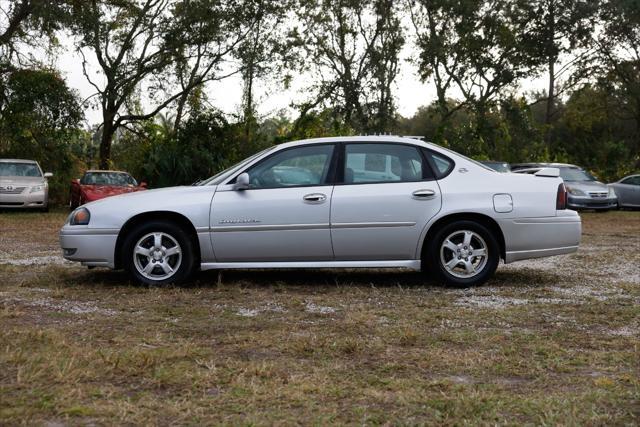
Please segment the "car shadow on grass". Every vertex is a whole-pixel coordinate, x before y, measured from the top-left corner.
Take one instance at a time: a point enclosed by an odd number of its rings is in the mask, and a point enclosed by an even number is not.
[[[466,288],[446,285],[434,280],[429,274],[402,270],[374,269],[358,270],[354,269],[344,270],[270,269],[268,270],[240,270],[200,271],[194,274],[191,280],[180,287],[187,288],[214,288],[220,286],[240,286],[244,288],[285,287],[309,287],[338,288],[342,287],[361,288],[398,288],[462,289]],[[515,270],[498,270],[493,278],[479,287],[504,288],[536,288],[555,285],[566,280],[563,276],[552,271],[544,271],[524,268]],[[128,274],[123,271],[114,271],[98,269],[85,271],[82,275],[74,274],[67,278],[70,285],[121,287],[157,288],[162,286],[147,286],[138,284],[129,278]]]

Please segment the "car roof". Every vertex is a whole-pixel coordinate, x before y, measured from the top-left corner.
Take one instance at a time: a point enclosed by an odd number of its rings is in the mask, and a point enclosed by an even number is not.
[[[37,161],[33,160],[21,159],[0,159],[0,162],[5,163],[20,163],[33,164],[37,164]]]
[[[129,174],[128,172],[115,170],[88,170],[84,172],[87,173],[118,173]]]
[[[436,144],[429,143],[415,137],[406,137],[394,135],[358,135],[356,136],[342,136],[330,137],[312,138],[288,142],[279,144],[278,147],[283,148],[300,145],[323,143],[350,142],[385,143],[404,143],[421,146],[427,146],[439,148]]]

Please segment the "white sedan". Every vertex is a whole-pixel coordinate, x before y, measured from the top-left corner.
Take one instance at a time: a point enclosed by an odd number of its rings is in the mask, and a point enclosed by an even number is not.
[[[126,194],[89,203],[72,212],[59,234],[64,257],[90,267],[124,268],[139,282],[150,284],[183,283],[197,269],[304,268],[404,268],[427,271],[443,282],[465,286],[481,284],[493,275],[501,258],[507,263],[524,259],[576,252],[581,238],[581,219],[576,212],[566,209],[566,192],[557,168],[545,168],[533,175],[502,174],[447,149],[415,139],[389,136],[358,136],[302,140],[274,146],[194,186],[183,186]]]

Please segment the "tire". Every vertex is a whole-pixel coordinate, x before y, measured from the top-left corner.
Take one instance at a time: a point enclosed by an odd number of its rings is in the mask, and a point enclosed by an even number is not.
[[[497,240],[493,233],[485,226],[477,222],[466,220],[462,220],[447,224],[437,231],[427,246],[423,259],[428,269],[435,277],[439,281],[449,285],[464,287],[476,286],[482,284],[492,277],[496,270],[500,259],[500,248]],[[447,240],[450,244],[444,244]]]
[[[123,246],[122,259],[122,264],[124,268],[132,277],[136,281],[143,284],[154,285],[181,284],[188,280],[195,269],[196,259],[196,253],[192,239],[188,232],[181,227],[173,223],[164,221],[150,221],[137,227],[126,236]],[[160,236],[160,249],[157,245],[158,241],[156,236]],[[138,253],[134,252],[139,246]]]

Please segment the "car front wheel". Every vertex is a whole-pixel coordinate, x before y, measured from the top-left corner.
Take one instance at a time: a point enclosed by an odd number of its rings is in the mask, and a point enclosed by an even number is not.
[[[463,286],[475,286],[483,283],[491,277],[497,268],[500,256],[499,245],[492,232],[483,225],[473,221],[457,221],[446,225],[436,232],[434,237],[429,243],[426,255],[427,267],[441,281],[450,285]]]
[[[167,222],[154,222],[142,224],[128,235],[124,244],[123,265],[136,281],[151,285],[161,285],[184,282],[189,278],[195,267],[195,253],[192,240],[187,232],[177,225]]]

